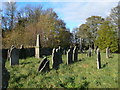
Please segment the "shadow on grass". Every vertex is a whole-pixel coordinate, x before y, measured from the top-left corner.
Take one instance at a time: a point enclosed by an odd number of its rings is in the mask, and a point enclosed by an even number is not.
[[[85,61],[85,58],[81,58],[83,59],[79,59],[77,62],[81,61]]]
[[[111,58],[113,58],[113,56],[108,57]]]
[[[88,86],[90,82],[85,81],[81,86],[80,88],[84,89],[82,88],[88,88]]]
[[[101,68],[105,68],[108,64],[108,62],[107,62],[104,64],[103,65]]]

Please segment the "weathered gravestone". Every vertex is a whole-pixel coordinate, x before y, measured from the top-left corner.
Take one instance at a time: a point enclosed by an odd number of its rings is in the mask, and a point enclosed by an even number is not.
[[[11,67],[13,65],[18,65],[19,63],[19,50],[14,47],[14,49],[13,47],[10,53],[10,63]]]
[[[57,69],[59,68],[59,62],[58,59],[59,61],[58,56],[58,52],[57,54],[55,47],[52,52],[52,68]]]
[[[23,45],[21,45],[20,50],[19,54],[20,52],[19,57],[21,59],[25,59],[26,57],[26,52]]]
[[[59,63],[59,64],[63,63],[62,58],[62,50],[60,46],[58,47],[60,48],[56,49],[56,51],[57,55]]]
[[[100,69],[101,67],[101,57],[99,47],[97,50],[97,69]]]
[[[106,49],[106,58],[109,58],[110,56],[110,51],[108,46]]]
[[[37,37],[35,50],[35,56],[36,58],[40,58],[40,50],[41,46],[40,41],[40,35],[38,33]]]
[[[83,40],[84,39],[80,38],[80,43],[79,47],[80,53],[84,52],[82,51],[83,45]]]
[[[46,72],[50,70],[49,63],[49,62],[45,56],[40,63],[38,70],[40,72]]]
[[[92,48],[89,48],[87,55],[89,57],[93,56],[92,55]]]
[[[67,53],[67,52],[64,48],[63,53],[65,56]]]
[[[78,50],[76,46],[75,46],[73,50],[73,60],[74,62],[78,61]]]
[[[1,81],[2,79],[2,84],[1,83],[0,85],[2,85],[2,87],[3,88],[7,88],[9,83],[8,82],[10,78],[10,74],[6,68],[5,65],[6,60],[2,58],[2,66],[1,64],[2,68],[1,71],[2,69],[2,74],[1,72],[2,76],[1,74],[2,78]],[[2,90],[2,89],[1,89],[1,90]]]
[[[69,64],[73,63],[73,59],[72,61],[73,57],[73,50],[71,49],[70,48],[67,52],[67,64]]]
[[[10,60],[10,54],[11,50],[15,47],[14,46],[13,44],[9,50],[8,48],[7,55],[7,60]]]
[[[96,49],[94,49],[94,54],[96,54]]]

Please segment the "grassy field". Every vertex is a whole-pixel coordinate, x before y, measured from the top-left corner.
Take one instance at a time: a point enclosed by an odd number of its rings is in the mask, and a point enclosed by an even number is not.
[[[96,55],[95,55],[91,57],[86,57],[86,54],[79,54],[79,61],[74,63],[70,65],[66,65],[66,55],[63,55],[63,64],[61,64],[59,69],[57,70],[55,70],[51,69],[50,72],[45,73],[41,73],[37,72],[38,67],[41,59],[37,59],[33,57],[31,58],[24,59],[20,59],[20,65],[18,66],[10,67],[9,61],[6,62],[6,67],[10,73],[10,77],[9,84],[8,88],[118,88],[118,54],[112,54],[112,58],[106,59],[105,54],[106,53],[102,53],[101,55],[102,61],[101,59],[102,67],[102,68],[98,70],[96,67]],[[48,56],[48,60],[51,60],[51,56]],[[51,64],[50,62],[50,66],[51,68]]]

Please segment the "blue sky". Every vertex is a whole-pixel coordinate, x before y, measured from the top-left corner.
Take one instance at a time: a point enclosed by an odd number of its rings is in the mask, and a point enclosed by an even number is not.
[[[75,1],[68,0],[64,0],[64,2],[60,2],[63,0],[60,1],[60,0],[34,0],[35,1],[31,0],[24,0],[24,2],[20,1],[17,0],[17,7],[20,8],[18,7],[23,7],[28,4],[30,4],[36,6],[40,4],[41,6],[42,4],[44,9],[49,8],[53,8],[54,11],[58,14],[59,18],[61,18],[66,24],[67,28],[69,28],[71,32],[73,28],[77,27],[82,24],[85,23],[86,18],[88,18],[88,17],[96,15],[97,16],[101,16],[105,18],[105,17],[109,15],[110,11],[113,7],[117,6],[118,2],[118,0],[106,0],[102,1],[92,0],[73,0]]]

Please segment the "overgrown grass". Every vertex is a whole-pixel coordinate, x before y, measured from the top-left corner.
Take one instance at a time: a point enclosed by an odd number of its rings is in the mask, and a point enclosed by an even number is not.
[[[118,54],[112,54],[112,58],[106,59],[105,54],[106,53],[102,53],[101,55],[102,61],[101,59],[102,64],[102,68],[98,70],[96,67],[96,55],[95,55],[91,57],[86,57],[86,54],[79,54],[79,61],[74,63],[70,65],[66,65],[66,55],[63,55],[63,64],[61,64],[58,70],[55,70],[51,69],[50,72],[45,73],[41,73],[37,72],[38,67],[41,59],[37,59],[33,57],[32,58],[22,59],[20,60],[20,64],[18,67],[17,65],[12,67],[11,68],[8,60],[6,63],[6,67],[10,73],[10,77],[9,84],[8,88],[118,88]],[[48,56],[48,60],[51,60],[51,56]],[[51,68],[51,64],[50,62],[50,66]]]

